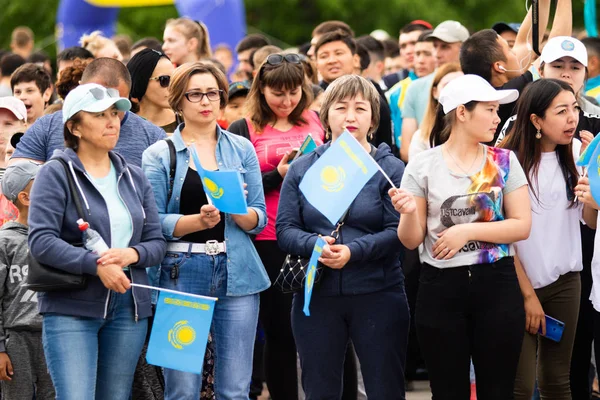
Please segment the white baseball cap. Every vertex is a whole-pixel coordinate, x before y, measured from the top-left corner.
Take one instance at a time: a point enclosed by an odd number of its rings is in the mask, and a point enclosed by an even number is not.
[[[469,33],[467,29],[461,23],[456,21],[449,20],[443,22],[436,26],[436,27],[428,39],[433,39],[435,38],[447,43],[465,42],[469,37]]]
[[[4,108],[10,111],[19,120],[26,122],[27,120],[27,112],[26,107],[23,102],[19,99],[13,96],[7,96],[5,97],[0,97],[0,109]]]
[[[89,83],[78,86],[70,92],[65,99],[62,110],[63,118],[63,123],[66,123],[72,116],[81,111],[92,112],[99,112],[109,109],[112,105],[116,105],[118,111],[128,111],[131,107],[130,101],[126,98],[121,97],[116,89],[106,88],[100,85],[93,83]]]
[[[449,82],[443,89],[438,100],[442,104],[444,113],[447,114],[458,107],[459,105],[468,103],[472,101],[484,102],[497,101],[501,104],[513,103],[519,96],[519,91],[514,89],[506,90],[496,90],[484,79],[477,75],[469,74],[457,78]]]
[[[545,63],[551,63],[563,57],[568,56],[573,58],[582,64],[587,68],[588,58],[587,51],[584,44],[577,39],[567,36],[559,36],[548,40],[541,53],[541,60]]]

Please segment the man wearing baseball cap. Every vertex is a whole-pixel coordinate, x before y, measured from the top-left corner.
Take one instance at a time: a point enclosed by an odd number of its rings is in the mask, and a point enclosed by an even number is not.
[[[400,150],[401,158],[407,162],[408,150],[413,134],[418,128],[424,116],[427,105],[429,101],[429,93],[434,77],[433,73],[414,81],[407,90],[402,109],[402,114],[403,118],[401,135],[402,139],[402,146]],[[439,24],[429,36],[428,40],[433,41],[436,58],[437,67],[447,63],[458,62],[461,47],[463,42],[469,38],[469,32],[460,22],[449,20]]]
[[[222,129],[227,129],[232,122],[244,117],[244,105],[251,86],[246,81],[242,81],[238,82],[234,82],[230,84],[229,89],[228,101],[226,107],[221,112],[221,117],[218,122]]]
[[[499,22],[492,26],[493,30],[506,40],[510,48],[514,47],[516,40],[521,24],[519,23],[513,23]]]
[[[27,111],[23,102],[15,97],[11,96],[0,97],[0,179],[6,166],[5,155],[11,137],[18,132],[22,132],[26,129],[27,115]]]

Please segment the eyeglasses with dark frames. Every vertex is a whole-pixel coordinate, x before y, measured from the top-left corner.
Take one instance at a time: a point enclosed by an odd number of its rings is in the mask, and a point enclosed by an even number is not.
[[[161,87],[166,88],[169,86],[171,78],[171,76],[167,75],[160,75],[162,76],[153,77],[148,80],[157,80],[159,83]]]
[[[208,99],[208,100],[213,102],[220,101],[221,97],[221,93],[223,93],[223,90],[212,90],[207,92],[193,91],[188,92],[184,94],[187,100],[192,103],[200,103],[205,95]]]

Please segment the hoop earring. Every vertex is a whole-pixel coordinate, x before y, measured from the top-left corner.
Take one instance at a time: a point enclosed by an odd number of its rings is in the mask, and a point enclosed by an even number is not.
[[[542,138],[541,128],[540,130],[538,127],[537,131],[536,136],[535,136],[538,140]]]

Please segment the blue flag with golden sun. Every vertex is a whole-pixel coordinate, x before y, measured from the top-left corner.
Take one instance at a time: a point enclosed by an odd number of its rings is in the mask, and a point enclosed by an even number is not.
[[[366,184],[379,169],[377,163],[355,138],[346,130],[321,156],[306,172],[299,187],[306,199],[328,219],[331,223],[335,225]]]
[[[231,214],[248,214],[247,207],[246,196],[244,190],[242,177],[239,171],[211,171],[203,169],[195,149],[192,145],[190,150],[193,160],[202,181],[209,203],[213,204],[219,211]]]
[[[201,374],[208,336],[212,320],[216,298],[206,297],[187,294],[181,292],[167,291],[162,289],[159,296],[146,357],[149,364],[186,372]]]
[[[317,241],[314,246],[312,254],[310,258],[309,263],[308,269],[306,273],[306,280],[304,284],[304,302],[303,311],[306,316],[310,316],[309,307],[312,295],[316,273],[316,268],[318,260],[321,255],[323,251],[323,247],[327,244],[322,237],[318,237]]]

